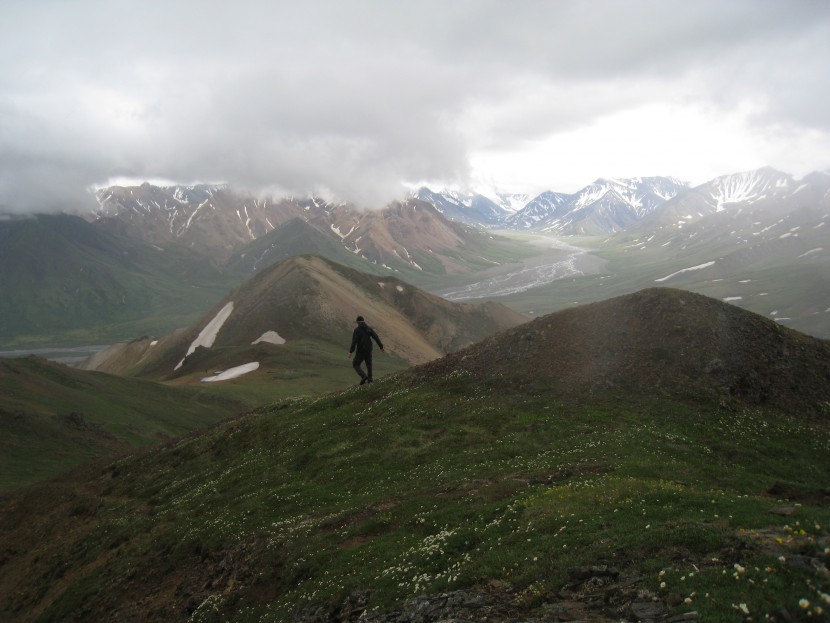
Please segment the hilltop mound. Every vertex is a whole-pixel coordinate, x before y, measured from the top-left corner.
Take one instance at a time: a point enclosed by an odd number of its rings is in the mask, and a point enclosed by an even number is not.
[[[830,411],[830,343],[797,332],[746,310],[695,293],[665,288],[655,288],[551,314],[498,335],[423,368],[426,377],[458,369],[479,377],[502,377],[527,390],[552,384],[565,392],[588,394],[609,390],[677,394],[729,402],[735,400],[751,404],[764,404],[786,409],[806,409],[813,412]]]
[[[390,352],[411,364],[421,364],[525,321],[524,316],[499,304],[465,304],[453,303],[420,290],[393,277],[369,275],[316,256],[306,256],[289,259],[265,269],[228,295],[194,325],[157,341],[148,339],[116,347],[101,354],[90,363],[93,368],[113,372],[129,371],[167,376],[181,367],[187,370],[187,358],[201,346],[213,350],[246,348],[263,341],[278,347],[284,344],[308,341],[333,345],[345,351],[348,347],[356,316],[363,315],[378,332]]]

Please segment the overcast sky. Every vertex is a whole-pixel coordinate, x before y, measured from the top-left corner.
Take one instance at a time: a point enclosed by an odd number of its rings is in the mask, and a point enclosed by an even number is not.
[[[0,4],[0,206],[7,211],[71,209],[90,203],[89,187],[125,180],[228,182],[247,190],[323,194],[374,208],[401,196],[411,184],[535,193],[545,190],[572,192],[599,178],[669,175],[697,185],[719,175],[770,165],[799,177],[813,170],[830,170],[830,7],[827,0],[548,0],[399,0],[259,0],[3,0]]]

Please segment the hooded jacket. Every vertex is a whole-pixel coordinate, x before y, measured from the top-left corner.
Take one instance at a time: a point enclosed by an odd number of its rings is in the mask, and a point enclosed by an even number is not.
[[[357,327],[353,330],[353,335],[349,353],[357,351],[362,354],[367,354],[372,352],[372,338],[376,342],[382,351],[384,347],[379,337],[375,331],[363,321],[358,321]]]

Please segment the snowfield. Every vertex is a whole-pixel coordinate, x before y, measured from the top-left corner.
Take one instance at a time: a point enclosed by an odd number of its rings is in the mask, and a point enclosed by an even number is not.
[[[210,377],[205,377],[200,380],[203,382],[215,382],[233,379],[258,369],[260,365],[259,362],[252,362],[244,365],[234,367]]]
[[[190,346],[185,356],[174,369],[177,370],[182,366],[186,357],[193,353],[199,346],[210,348],[213,344],[219,331],[233,311],[234,307],[233,300],[224,306],[218,313],[202,330]]]
[[[655,280],[655,282],[663,282],[682,273],[699,270],[707,268],[715,264],[715,261],[711,261],[709,262],[695,266],[679,270],[664,277]]]
[[[286,340],[279,335],[276,331],[267,331],[251,344],[254,345],[261,343],[270,343],[276,345],[280,345],[285,344]]]

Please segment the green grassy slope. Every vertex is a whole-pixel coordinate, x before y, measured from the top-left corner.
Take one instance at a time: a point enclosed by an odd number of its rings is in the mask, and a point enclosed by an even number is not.
[[[174,388],[150,382],[76,370],[33,357],[18,359],[0,359],[0,491],[51,477],[79,464],[99,457],[111,455],[204,428],[245,408],[247,402],[238,396],[221,395],[205,390]]]
[[[108,234],[79,218],[65,215],[42,215],[30,218],[0,221],[0,345],[51,343],[78,343],[89,338],[93,344],[102,339],[133,337],[144,332],[170,330],[201,312],[221,296],[231,282],[202,260],[196,258],[183,249],[163,250]]]
[[[505,344],[503,336],[450,357],[374,383],[321,397],[280,402],[188,438],[58,483],[46,483],[0,500],[0,548],[7,563],[0,566],[0,614],[6,621],[102,619],[129,621],[357,621],[412,620],[439,595],[453,590],[455,602],[425,619],[554,620],[558,616],[597,621],[635,620],[647,605],[668,616],[694,611],[705,621],[765,620],[820,620],[828,608],[830,547],[827,481],[830,474],[830,427],[826,412],[777,407],[737,396],[727,405],[694,383],[681,399],[673,392],[647,392],[633,383],[570,385],[570,392],[548,381],[559,373],[552,360],[531,360],[525,346],[546,339],[538,323],[514,331],[510,356],[522,364],[522,377],[486,371],[487,348]],[[704,374],[695,364],[654,348],[650,362],[680,374]],[[784,345],[807,359],[827,360],[821,343],[783,334]],[[766,353],[763,334],[740,322],[724,337]],[[671,336],[681,319],[671,314],[657,334]],[[679,339],[706,350],[693,328]],[[604,310],[625,322],[625,308],[618,303]],[[620,358],[620,379],[637,371]],[[828,395],[826,383],[809,399]],[[44,544],[42,534],[62,535]]]

